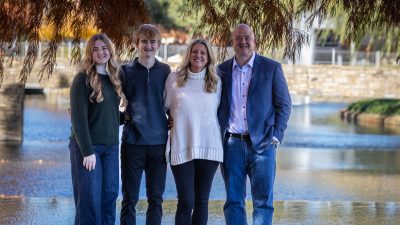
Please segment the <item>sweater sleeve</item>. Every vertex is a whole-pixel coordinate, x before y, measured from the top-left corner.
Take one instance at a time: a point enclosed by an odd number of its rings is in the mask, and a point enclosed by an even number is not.
[[[221,77],[218,77],[217,90],[218,105],[220,105],[221,96],[222,92],[222,82],[220,78]]]
[[[119,71],[119,74],[118,74],[121,84],[122,91],[124,94],[126,98],[126,86],[125,88],[126,82],[126,76],[124,71],[122,67],[121,67]],[[119,122],[120,120],[120,125],[124,125],[126,121],[125,122],[125,118],[124,114],[128,112],[127,111],[126,109],[125,112],[120,112],[120,117],[118,118],[120,118]],[[127,109],[127,106],[126,107]]]
[[[89,102],[89,89],[86,85],[86,75],[82,73],[78,73],[75,77],[71,87],[70,94],[71,121],[73,133],[81,152],[84,157],[88,156],[94,153],[92,147],[92,143],[89,130],[88,114]]]
[[[119,71],[119,74],[118,75],[121,82],[122,90],[126,96],[126,75],[124,69],[125,71],[125,65],[121,66],[121,67]]]
[[[174,81],[176,76],[175,77],[175,73],[170,73],[167,78],[165,83],[164,94],[164,107],[166,112],[169,112],[169,110],[171,107],[171,92],[173,88]]]

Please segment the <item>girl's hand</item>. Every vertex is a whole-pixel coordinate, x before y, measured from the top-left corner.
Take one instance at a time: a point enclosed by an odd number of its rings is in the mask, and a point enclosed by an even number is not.
[[[96,163],[96,158],[95,154],[90,155],[85,157],[84,156],[83,165],[86,169],[90,171],[93,170],[94,170]]]

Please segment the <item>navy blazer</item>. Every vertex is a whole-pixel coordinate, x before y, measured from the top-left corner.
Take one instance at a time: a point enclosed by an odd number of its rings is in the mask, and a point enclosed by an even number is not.
[[[256,55],[254,61],[252,75],[248,92],[246,112],[250,138],[254,151],[261,152],[271,143],[273,136],[282,142],[289,118],[291,110],[291,100],[286,81],[282,69],[281,64],[275,61],[257,54]],[[221,100],[218,112],[218,117],[223,138],[228,127],[232,95],[232,77],[233,57],[218,66],[218,73],[222,82],[222,89]]]

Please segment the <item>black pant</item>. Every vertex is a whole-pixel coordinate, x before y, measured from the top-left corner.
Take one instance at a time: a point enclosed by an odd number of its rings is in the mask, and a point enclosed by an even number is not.
[[[206,225],[208,218],[208,201],[211,187],[214,176],[220,162],[198,159],[196,159],[185,163],[171,167],[175,180],[178,197],[178,204],[175,219],[175,225]]]
[[[163,194],[165,189],[166,173],[165,145],[132,145],[123,142],[121,146],[121,166],[122,192],[123,196],[120,221],[122,225],[136,225],[136,212],[135,207],[139,199],[140,186],[143,170],[145,171],[146,191],[148,206],[146,216],[146,225],[161,225]]]

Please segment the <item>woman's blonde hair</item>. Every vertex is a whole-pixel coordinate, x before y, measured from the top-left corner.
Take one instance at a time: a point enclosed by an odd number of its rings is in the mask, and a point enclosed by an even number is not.
[[[207,50],[208,60],[208,64],[207,62],[206,66],[205,89],[207,93],[215,93],[217,90],[218,77],[216,73],[215,63],[216,62],[211,46],[207,40],[203,39],[194,39],[188,46],[185,53],[183,60],[181,64],[177,70],[177,86],[182,88],[186,84],[190,67],[190,58],[192,47],[196,44],[201,44],[205,46]]]
[[[104,99],[102,91],[102,86],[99,75],[96,70],[95,63],[92,59],[93,52],[95,43],[98,40],[102,41],[107,47],[110,54],[110,58],[106,64],[106,71],[114,88],[118,95],[121,99],[120,107],[124,107],[127,105],[127,101],[122,91],[122,87],[119,75],[119,66],[115,59],[115,50],[113,44],[106,34],[95,34],[88,40],[86,49],[85,53],[85,57],[83,61],[83,69],[87,76],[87,83],[93,90],[89,98],[90,102],[94,102],[101,103]]]

